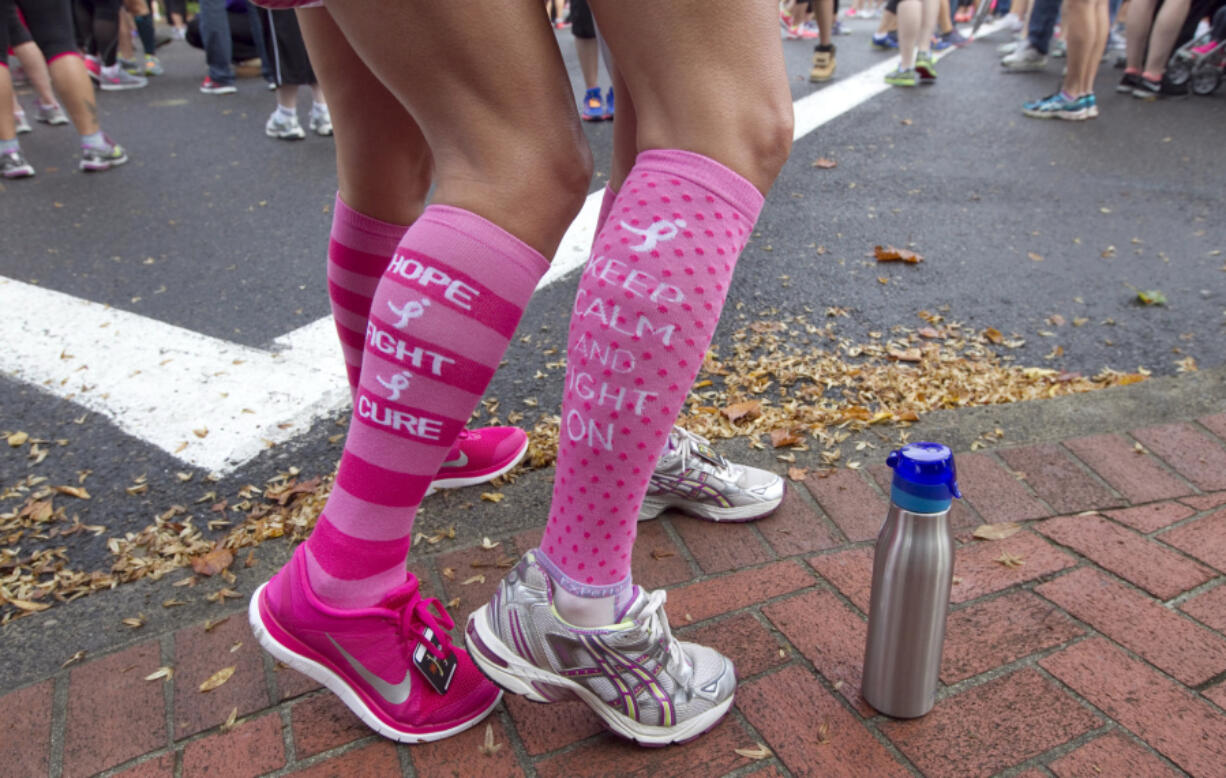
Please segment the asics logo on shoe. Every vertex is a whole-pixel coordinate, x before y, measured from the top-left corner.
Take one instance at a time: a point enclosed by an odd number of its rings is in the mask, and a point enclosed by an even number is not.
[[[408,700],[412,687],[411,668],[406,668],[403,680],[396,684],[391,684],[371,672],[340,645],[331,635],[327,635],[329,640],[359,676],[379,694],[384,700],[393,705],[399,705]]]
[[[643,250],[649,251],[654,249],[659,242],[675,239],[681,228],[687,227],[687,223],[681,218],[674,221],[664,220],[654,223],[644,230],[633,227],[622,221],[620,226],[624,229],[640,236],[644,240],[640,245],[628,247],[632,250],[637,251]]]
[[[460,451],[459,456],[455,459],[447,461],[442,463],[441,467],[446,468],[459,468],[468,465],[469,459],[467,455],[464,451]]]
[[[650,477],[649,494],[670,494],[680,496],[690,500],[711,502],[721,507],[730,507],[731,503],[725,495],[720,492],[718,488],[707,483],[708,473],[691,469],[678,476],[654,474]]]

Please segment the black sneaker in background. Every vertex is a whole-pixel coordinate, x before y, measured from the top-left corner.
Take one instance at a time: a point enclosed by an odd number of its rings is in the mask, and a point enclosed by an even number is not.
[[[1132,93],[1141,84],[1141,78],[1139,74],[1125,72],[1116,87],[1116,91],[1120,93]]]

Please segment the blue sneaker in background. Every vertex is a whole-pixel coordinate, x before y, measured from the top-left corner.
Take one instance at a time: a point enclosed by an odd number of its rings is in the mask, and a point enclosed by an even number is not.
[[[603,119],[608,120],[613,120],[615,111],[614,92],[613,87],[609,87],[604,105]]]
[[[892,31],[881,35],[875,34],[872,37],[872,46],[877,49],[884,50],[898,49],[899,45],[896,32]]]
[[[585,121],[602,121],[605,117],[605,109],[601,94],[601,89],[598,87],[594,87],[586,91],[581,112],[581,118]]]

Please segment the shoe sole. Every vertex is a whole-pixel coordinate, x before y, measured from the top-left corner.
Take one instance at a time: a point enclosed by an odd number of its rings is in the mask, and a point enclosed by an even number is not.
[[[215,95],[233,94],[237,92],[237,88],[231,87],[230,88],[210,89],[201,88],[200,92],[204,94]]]
[[[3,174],[3,178],[7,180],[13,180],[23,178],[31,177],[35,176],[35,172],[32,168],[27,170],[23,169],[17,172],[7,172]]]
[[[275,638],[265,624],[260,605],[262,594],[267,585],[267,581],[259,587],[252,596],[249,604],[248,615],[251,628],[261,646],[276,659],[321,684],[339,697],[343,703],[371,729],[381,735],[396,742],[417,743],[437,741],[462,732],[480,723],[497,707],[503,696],[500,691],[489,707],[469,720],[448,729],[423,733],[400,730],[389,725],[364,703],[361,697],[346,680],[324,665],[285,646]]]
[[[476,485],[487,482],[507,473],[519,464],[526,455],[529,446],[529,442],[526,438],[519,450],[506,464],[495,470],[478,475],[452,478],[443,478],[432,481],[426,492],[425,496],[429,496],[437,491],[461,488]]]
[[[568,691],[587,705],[611,732],[645,746],[661,746],[687,742],[705,733],[718,724],[733,704],[735,694],[709,711],[674,727],[663,727],[643,724],[620,713],[582,685],[525,661],[507,647],[488,627],[488,604],[482,606],[470,616],[465,631],[465,640],[470,656],[486,677],[507,692],[525,697],[531,701],[545,703],[554,701],[542,695],[534,686],[539,683]]]
[[[300,130],[296,132],[284,133],[268,130],[266,128],[266,136],[272,138],[286,140],[304,140],[306,136],[305,132]]]
[[[1058,119],[1072,121],[1080,121],[1088,118],[1086,111],[1082,111],[1075,113],[1062,113],[1052,112],[1030,111],[1023,109],[1022,114],[1030,118],[1045,119]]]
[[[126,155],[121,158],[113,161],[109,160],[104,162],[96,163],[89,163],[82,160],[78,168],[84,172],[102,172],[124,164],[130,160]]]
[[[675,503],[666,497],[662,498],[645,497],[638,516],[640,522],[654,519],[667,510],[672,509],[687,515],[719,523],[745,523],[767,517],[777,510],[782,503],[787,493],[786,481],[783,492],[777,500],[769,502],[745,506],[735,506],[728,508],[701,505],[688,510],[683,503]]]

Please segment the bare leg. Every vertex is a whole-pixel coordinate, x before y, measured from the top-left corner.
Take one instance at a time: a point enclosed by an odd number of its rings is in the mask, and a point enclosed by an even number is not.
[[[404,3],[401,12],[389,14],[386,6],[376,0],[351,0],[328,10],[369,69],[411,113],[432,151],[438,183],[433,202],[468,210],[504,228],[547,257],[553,255],[568,225],[581,206],[591,177],[591,163],[553,32],[536,13],[512,4],[478,8],[420,0]],[[470,29],[493,24],[512,45],[494,46],[469,34]],[[372,116],[369,107],[354,115]],[[523,84],[533,84],[543,88],[524,90]]]
[[[1086,79],[1086,54],[1093,46],[1095,20],[1094,15],[1094,0],[1066,0],[1062,18],[1064,35],[1067,49],[1067,72],[1063,81],[1063,89],[1074,96],[1080,96],[1079,90]]]
[[[330,105],[336,109],[333,119],[340,197],[351,209],[388,223],[408,225],[413,223],[424,209],[432,172],[432,159],[421,130],[396,97],[375,77],[352,49],[327,11],[312,8],[297,10],[297,16],[321,90],[331,94]],[[379,116],[381,121],[368,121],[358,117]]]
[[[14,52],[20,62],[35,92],[40,103],[45,106],[50,106],[56,103],[56,99],[51,87],[51,79],[46,61],[37,45],[32,40],[12,48]]]
[[[293,84],[288,84],[284,85],[279,85],[276,90],[276,98],[278,106],[286,110],[292,110],[296,112],[299,87]]]
[[[599,84],[599,45],[596,38],[582,38],[575,36],[574,43],[586,89],[596,88]]]
[[[907,70],[914,67],[923,14],[923,6],[921,0],[900,0],[897,10],[899,41],[900,69]]]
[[[90,135],[99,131],[100,127],[98,119],[93,85],[86,70],[82,59],[75,55],[63,55],[55,58],[49,65],[50,76],[56,91],[61,97],[63,107],[80,135]]]
[[[917,43],[919,51],[925,54],[930,54],[933,34],[936,24],[940,5],[945,4],[945,0],[922,0],[922,10],[920,32]]]
[[[1145,62],[1145,54],[1153,22],[1157,0],[1131,0],[1126,18],[1126,62],[1127,72],[1140,72]]]
[[[1094,34],[1090,51],[1087,57],[1080,94],[1089,94],[1094,92],[1094,83],[1102,57],[1106,47],[1110,31],[1110,13],[1108,0],[1095,0],[1093,15],[1095,21]]]
[[[831,43],[832,30],[834,21],[834,7],[833,0],[815,0],[814,4],[814,8],[817,24],[819,31],[819,44],[825,46]]]
[[[118,53],[121,58],[129,61],[135,59],[135,51],[132,39],[132,35],[135,25],[131,14],[125,9],[121,9],[119,15]]]
[[[13,108],[14,102],[14,92],[8,67],[0,67],[0,140],[12,140],[16,138],[16,131],[15,116]]]
[[[1156,80],[1161,77],[1164,72],[1180,30],[1188,15],[1191,0],[1165,0],[1154,21],[1152,30],[1149,36],[1149,48],[1146,56],[1144,72],[1150,77]]]
[[[769,189],[791,150],[792,106],[785,75],[763,81],[763,74],[783,74],[782,48],[771,17],[756,10],[744,10],[742,22],[730,27],[726,18],[715,24],[702,1],[688,0],[660,3],[639,0],[593,0],[592,6],[627,88],[618,94],[620,120],[622,93],[634,99],[637,149],[682,149],[713,158],[752,182],[761,192]],[[670,57],[658,56],[659,51],[671,51]]]

